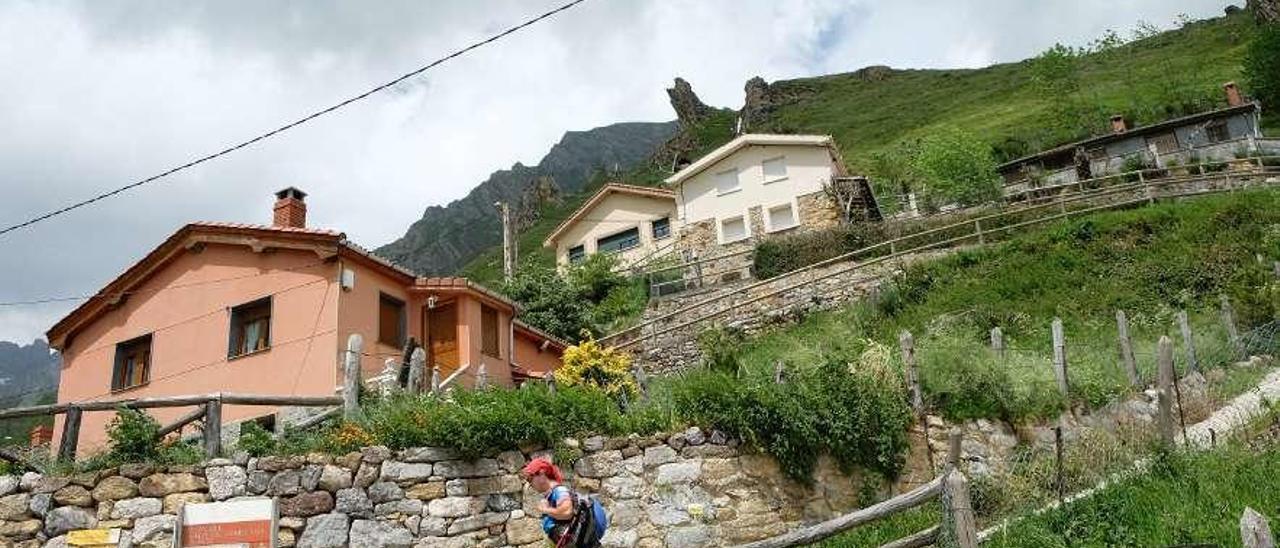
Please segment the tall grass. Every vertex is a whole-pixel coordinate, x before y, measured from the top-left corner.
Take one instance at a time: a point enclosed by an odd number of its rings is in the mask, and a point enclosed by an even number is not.
[[[1155,342],[1164,334],[1177,341],[1177,368],[1186,372],[1185,354],[1174,318],[1179,309],[1188,310],[1202,366],[1217,366],[1234,359],[1218,314],[1218,296],[1223,293],[1232,299],[1243,330],[1275,320],[1280,309],[1280,291],[1268,266],[1280,253],[1280,193],[1256,191],[1100,214],[1054,225],[987,248],[962,251],[945,258],[911,266],[880,291],[877,298],[811,316],[797,324],[764,335],[741,346],[738,358],[748,370],[770,370],[779,359],[792,368],[820,362],[825,355],[868,340],[896,348],[900,330],[913,332],[919,369],[929,404],[952,419],[989,418],[1017,419],[1051,416],[1066,403],[1058,394],[1052,370],[1050,320],[1061,316],[1065,324],[1072,404],[1097,407],[1130,391],[1119,360],[1114,310],[1126,309],[1140,373],[1148,382],[1155,377]],[[1008,350],[1000,357],[989,349],[989,331],[998,325],[1004,333]]]

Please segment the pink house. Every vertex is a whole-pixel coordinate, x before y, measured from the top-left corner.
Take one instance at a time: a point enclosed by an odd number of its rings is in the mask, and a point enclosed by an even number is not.
[[[439,365],[442,378],[453,375],[459,384],[470,385],[482,363],[492,384],[511,386],[531,377],[540,377],[558,366],[565,343],[516,319],[520,306],[503,295],[463,278],[422,278],[349,242],[341,232],[306,227],[305,193],[291,187],[277,193],[272,226],[199,222],[186,225],[50,329],[47,338],[63,357],[58,403],[209,393],[222,391],[282,395],[333,395],[341,386],[341,356],[351,333],[363,336],[362,375],[367,378],[381,372],[387,359],[400,357],[410,339],[427,349],[428,366]],[[89,449],[102,445],[111,413],[94,412],[83,415],[79,447]],[[271,425],[289,409],[229,406],[222,412],[225,423],[256,419]],[[190,410],[183,408],[151,410],[163,424]],[[61,437],[62,423],[59,416],[53,439]]]

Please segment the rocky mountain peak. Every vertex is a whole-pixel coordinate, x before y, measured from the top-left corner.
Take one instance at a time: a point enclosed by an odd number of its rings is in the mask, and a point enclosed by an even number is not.
[[[687,128],[708,117],[713,111],[712,107],[705,104],[700,100],[688,82],[682,78],[677,77],[674,82],[674,86],[666,90],[673,108],[676,113],[681,127]]]

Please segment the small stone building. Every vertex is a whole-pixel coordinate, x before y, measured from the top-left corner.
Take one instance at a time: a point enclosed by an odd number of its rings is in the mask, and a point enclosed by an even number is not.
[[[1239,154],[1273,153],[1280,152],[1280,140],[1265,139],[1260,130],[1261,105],[1244,98],[1235,83],[1229,82],[1223,85],[1226,107],[1194,114],[1140,127],[1130,127],[1122,115],[1111,117],[1111,133],[1065,144],[1008,162],[997,167],[1004,180],[1006,194],[1014,194],[1030,188],[1059,184],[1069,184],[1084,179],[1122,172],[1133,163],[1159,169],[1211,161],[1223,162],[1232,160]]]

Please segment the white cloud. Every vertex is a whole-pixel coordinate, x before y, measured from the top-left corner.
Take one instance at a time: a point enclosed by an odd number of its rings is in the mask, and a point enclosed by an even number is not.
[[[182,224],[196,219],[266,222],[273,190],[292,184],[308,190],[312,224],[343,229],[356,240],[373,247],[397,237],[426,207],[461,197],[491,172],[518,161],[535,164],[563,132],[616,122],[673,118],[664,92],[674,76],[685,76],[708,103],[738,107],[745,80],[758,74],[770,80],[852,70],[870,64],[916,67],[971,66],[1026,57],[1056,41],[1083,44],[1107,28],[1128,28],[1139,18],[1165,24],[1181,11],[1202,17],[1219,13],[1223,3],[1198,0],[1039,2],[1012,0],[897,2],[862,0],[590,0],[569,12],[431,71],[427,75],[274,140],[102,203],[0,238],[0,301],[93,292]],[[19,2],[0,3],[0,129],[0,224],[8,224],[167,168],[329,104],[556,4],[558,0],[473,2],[363,2],[328,0],[304,3],[218,2]],[[0,309],[0,339],[33,339],[70,305]]]

